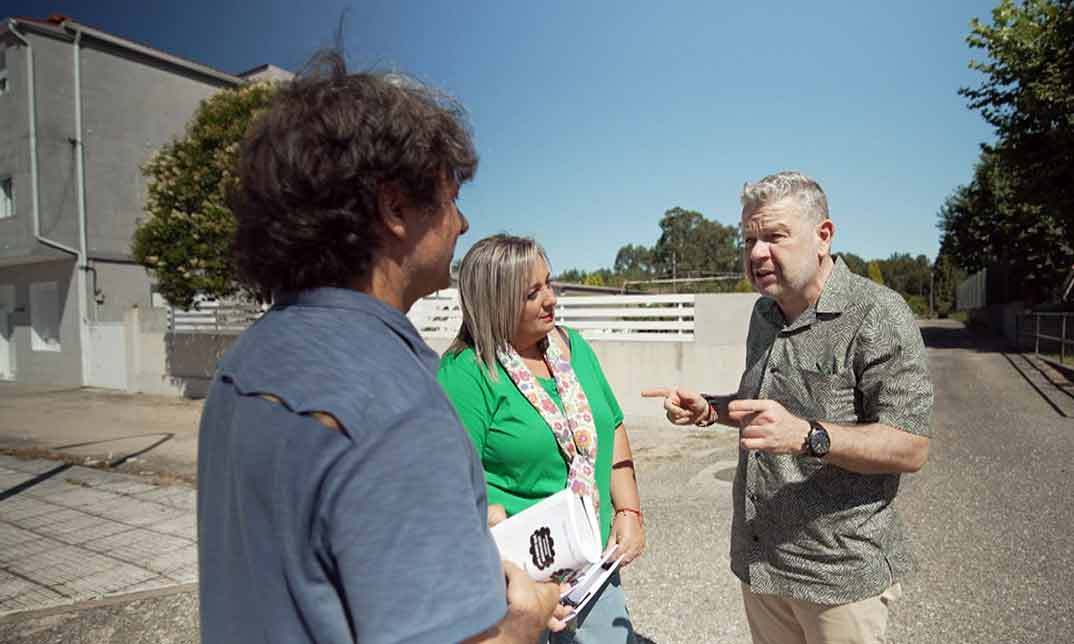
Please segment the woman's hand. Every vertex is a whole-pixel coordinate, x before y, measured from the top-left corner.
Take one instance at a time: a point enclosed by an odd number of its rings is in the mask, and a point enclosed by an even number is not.
[[[625,567],[641,555],[645,547],[645,531],[640,516],[631,512],[619,512],[614,517],[609,541],[618,545],[619,553],[622,557],[620,567]]]

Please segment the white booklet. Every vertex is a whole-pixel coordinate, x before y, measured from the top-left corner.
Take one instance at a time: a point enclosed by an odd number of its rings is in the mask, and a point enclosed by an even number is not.
[[[584,607],[618,566],[621,558],[614,558],[615,547],[602,556],[601,535],[598,515],[593,506],[591,498],[578,496],[569,489],[564,489],[494,526],[491,531],[502,558],[517,565],[536,581],[558,580],[569,586],[561,595],[561,602],[572,607],[572,617]]]

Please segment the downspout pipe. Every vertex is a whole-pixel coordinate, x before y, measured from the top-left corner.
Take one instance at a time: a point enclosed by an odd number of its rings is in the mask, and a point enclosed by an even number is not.
[[[18,22],[10,17],[7,22],[10,31],[25,47],[26,55],[31,183],[33,232],[36,240],[45,245],[73,255],[76,260],[76,299],[78,303],[78,314],[81,367],[80,381],[83,386],[87,384],[90,364],[90,341],[87,314],[85,264],[85,230],[84,207],[81,190],[79,190],[80,209],[79,228],[82,252],[66,245],[46,237],[41,233],[39,180],[35,81],[33,49],[28,39],[18,31]],[[79,82],[79,43],[77,38],[75,43],[76,105],[76,120],[80,123],[81,118],[80,109],[81,100]],[[81,133],[79,129],[78,138],[81,143]]]
[[[74,95],[75,132],[76,198],[78,215],[79,241],[79,259],[76,278],[78,285],[80,321],[82,380],[83,385],[89,384],[88,375],[92,366],[93,345],[89,329],[89,321],[90,295],[87,289],[87,272],[90,268],[88,260],[87,225],[87,216],[85,198],[85,179],[82,104],[81,67],[80,46],[83,33],[76,26],[73,44]]]

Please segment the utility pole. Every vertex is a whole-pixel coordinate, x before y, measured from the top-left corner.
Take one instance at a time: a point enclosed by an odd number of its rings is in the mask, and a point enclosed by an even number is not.
[[[676,282],[677,278],[677,254],[674,250],[672,253],[673,274],[672,277],[672,285],[673,293],[677,293],[677,286]]]
[[[934,299],[933,294],[934,288],[934,270],[930,270],[930,283],[929,306],[929,317],[933,318],[935,314],[934,311]],[[936,267],[934,265],[933,269]]]

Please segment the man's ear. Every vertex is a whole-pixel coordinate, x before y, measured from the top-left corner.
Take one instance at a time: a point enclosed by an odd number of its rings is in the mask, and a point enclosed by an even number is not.
[[[818,224],[815,230],[817,237],[820,254],[822,256],[830,254],[831,245],[835,230],[834,224],[830,219],[826,219],[822,223]]]
[[[409,202],[408,197],[396,181],[384,181],[379,184],[377,196],[377,207],[379,219],[388,234],[399,239],[405,239],[408,232],[408,222],[406,218],[406,207]]]

